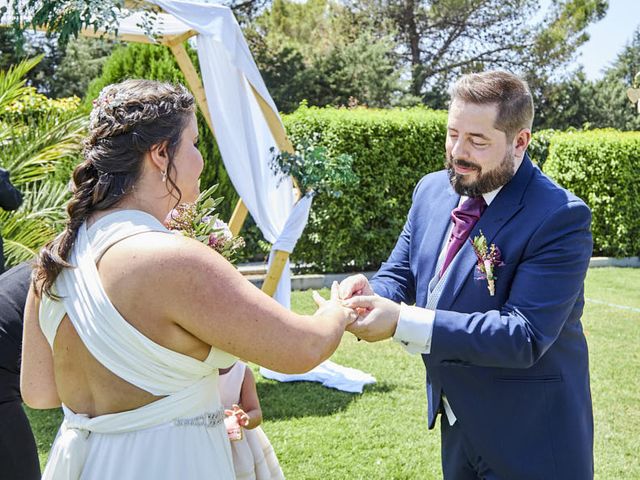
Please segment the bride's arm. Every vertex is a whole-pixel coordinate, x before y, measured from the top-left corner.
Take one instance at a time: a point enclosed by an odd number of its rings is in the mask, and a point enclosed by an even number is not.
[[[340,343],[346,324],[355,319],[355,312],[340,306],[337,301],[324,303],[314,316],[299,315],[285,308],[246,280],[231,264],[207,247],[190,239],[184,238],[177,240],[182,244],[157,262],[158,274],[167,280],[159,284],[159,297],[163,299],[170,316],[180,326],[208,344],[247,360],[277,371],[288,373],[306,372],[330,357]]]
[[[61,402],[58,395],[54,375],[52,351],[40,327],[38,319],[39,301],[35,294],[32,285],[25,304],[21,368],[20,387],[23,400],[29,407],[39,409],[55,408],[60,406]]]

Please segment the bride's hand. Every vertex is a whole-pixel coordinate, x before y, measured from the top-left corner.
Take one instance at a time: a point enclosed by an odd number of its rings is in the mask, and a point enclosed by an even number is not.
[[[314,316],[320,315],[338,317],[342,319],[345,326],[349,325],[357,319],[358,315],[355,310],[345,307],[340,299],[338,282],[332,282],[330,300],[325,300],[317,291],[313,291],[313,298],[319,309],[315,312]]]

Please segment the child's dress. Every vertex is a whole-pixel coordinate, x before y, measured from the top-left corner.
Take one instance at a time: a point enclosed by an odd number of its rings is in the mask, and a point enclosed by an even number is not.
[[[237,480],[260,480],[285,479],[273,448],[261,427],[257,426],[253,429],[243,429],[243,436],[241,440],[230,441],[236,475]],[[221,401],[225,409],[231,409],[233,404],[240,404],[240,395],[247,365],[238,360],[226,374],[220,375],[219,382]]]

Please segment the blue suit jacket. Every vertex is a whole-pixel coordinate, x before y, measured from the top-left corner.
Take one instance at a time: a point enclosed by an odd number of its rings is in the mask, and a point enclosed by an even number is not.
[[[593,421],[589,382],[587,346],[580,321],[584,305],[583,284],[592,250],[590,210],[581,200],[552,182],[526,156],[514,178],[505,185],[474,227],[470,239],[481,232],[500,249],[504,265],[496,268],[495,296],[490,296],[486,282],[474,274],[477,259],[468,241],[457,254],[436,310],[430,354],[422,355],[427,371],[428,423],[432,429],[444,393],[465,432],[483,458],[507,479],[587,479],[593,477]],[[446,170],[426,175],[417,185],[406,224],[391,255],[371,282],[375,292],[390,299],[424,307],[427,302],[427,290],[450,223],[450,211],[458,205],[460,197],[451,188]]]

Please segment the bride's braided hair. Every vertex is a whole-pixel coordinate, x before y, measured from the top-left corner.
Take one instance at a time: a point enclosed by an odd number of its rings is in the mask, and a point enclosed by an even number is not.
[[[90,117],[89,134],[84,143],[84,161],[77,166],[73,172],[71,185],[72,197],[67,206],[68,217],[64,231],[41,250],[38,258],[34,280],[36,291],[57,298],[51,287],[63,268],[72,267],[67,261],[80,227],[92,212],[108,209],[116,204],[133,189],[141,174],[144,154],[150,151],[153,146],[166,142],[169,161],[166,173],[167,190],[179,204],[181,193],[175,182],[173,157],[190,116],[195,110],[194,98],[184,86],[145,80],[129,80],[105,87],[95,102]]]

